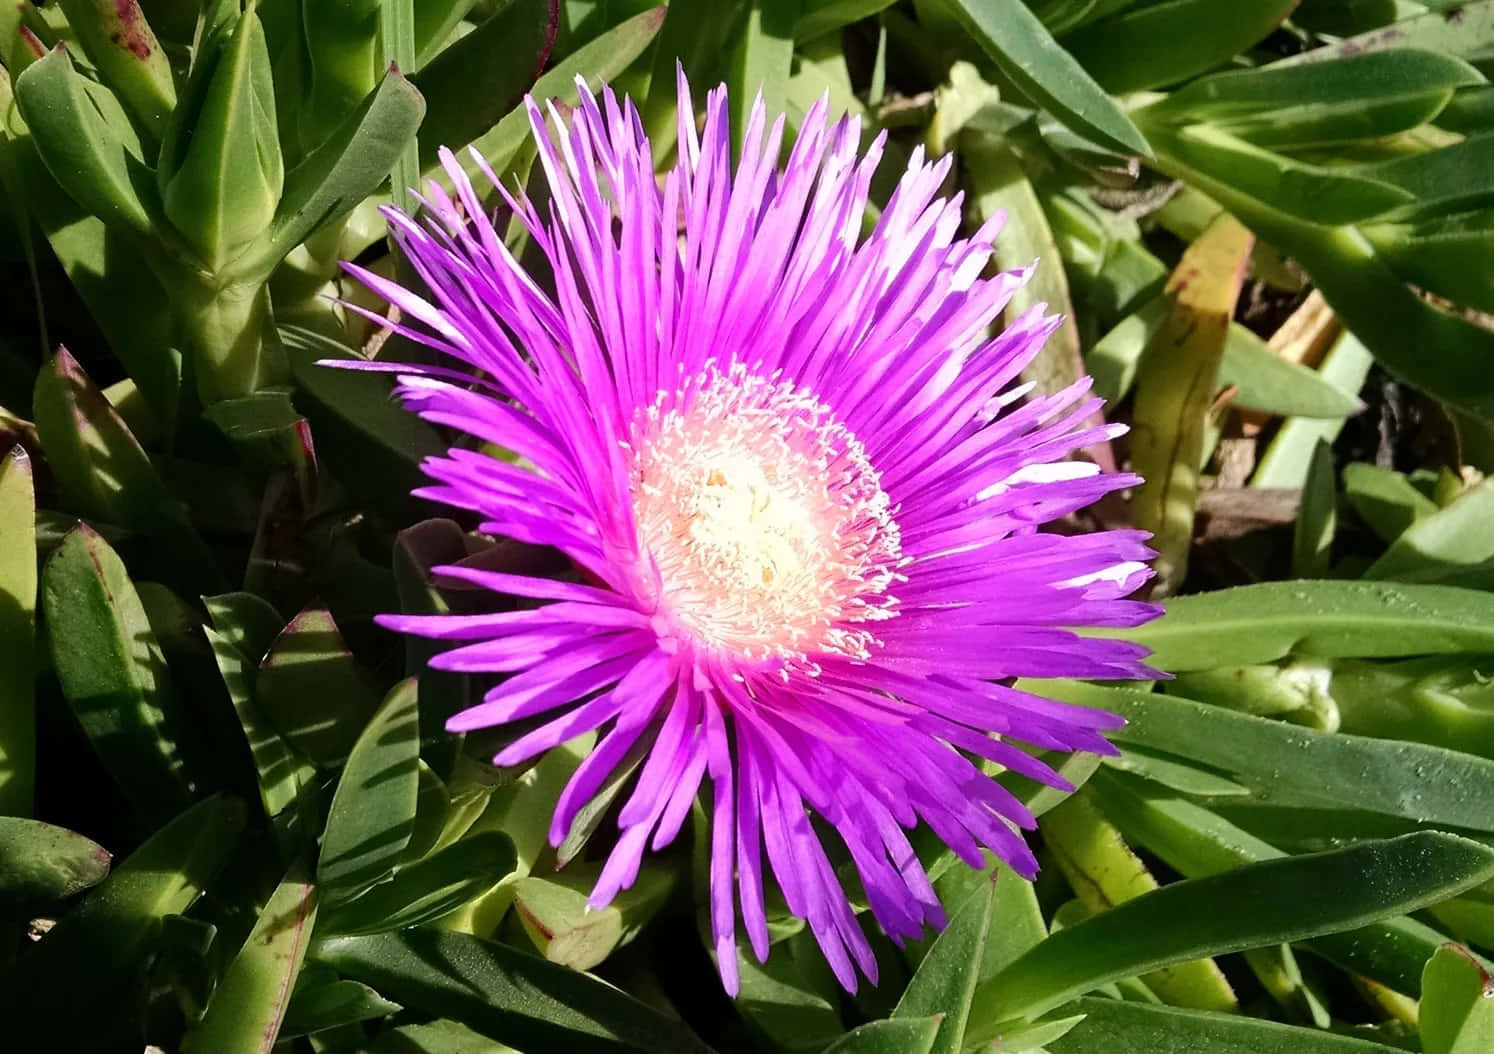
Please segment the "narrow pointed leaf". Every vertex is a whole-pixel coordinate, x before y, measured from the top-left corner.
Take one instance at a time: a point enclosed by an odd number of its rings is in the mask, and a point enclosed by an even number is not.
[[[399,869],[392,879],[375,887],[324,917],[320,933],[350,935],[387,932],[430,922],[443,917],[489,889],[512,871],[516,860],[512,841],[500,832],[482,832],[451,845],[422,860]]]
[[[824,1054],[931,1054],[941,1026],[941,1015],[927,1017],[892,1019],[877,1021],[855,1028],[825,1049]]]
[[[1051,1045],[1052,1054],[1157,1054],[1164,1051],[1192,1054],[1256,1054],[1267,1050],[1296,1054],[1396,1054],[1404,1049],[1357,1038],[1238,1015],[1223,1015],[1127,1001],[1086,997],[1068,1005],[1086,1016],[1067,1036]]]
[[[965,1025],[984,958],[987,936],[990,930],[997,883],[994,875],[978,887],[955,913],[919,966],[892,1015],[893,1019],[919,1018],[942,1013],[943,1019],[928,1054],[959,1054],[963,1047]]]
[[[36,517],[32,464],[23,447],[16,446],[0,459],[0,814],[29,815],[32,810],[35,763],[35,610],[37,594]]]
[[[1425,907],[1494,877],[1494,850],[1472,841],[1436,832],[1422,832],[1384,841],[1363,843],[1321,853],[1263,862],[1211,877],[1174,883],[1051,936],[979,990],[969,1033],[980,1039],[1001,1021],[1022,1017],[1031,1019],[1103,984],[1182,961],[1337,932]]]
[[[387,878],[393,871],[413,832],[418,790],[418,760],[419,738],[416,685],[413,679],[395,687],[361,733],[343,769],[330,807],[316,880],[328,908],[335,907],[367,887]]]
[[[462,934],[417,927],[394,934],[331,938],[319,947],[317,957],[346,976],[359,980],[408,1007],[458,1021],[483,1035],[532,1050],[563,1050],[580,1054],[615,1054],[619,1052],[707,1054],[709,1050],[678,1020],[666,1016],[602,981],[503,945]]]
[[[120,2],[116,0],[60,0],[60,5],[85,52],[109,84],[153,135],[159,136],[168,117],[176,104],[176,92],[170,63],[138,2]]]
[[[1081,64],[1053,39],[1027,5],[1019,0],[951,0],[952,13],[1022,92],[1073,130],[1123,154],[1151,155],[1147,141],[1113,99],[1094,81]]]
[[[219,982],[203,1016],[188,1033],[182,1043],[183,1054],[269,1054],[274,1047],[309,942],[316,915],[316,890],[307,882],[288,877],[274,890],[245,942]]]
[[[42,595],[53,662],[64,696],[98,755],[123,790],[148,819],[159,821],[176,814],[190,799],[191,784],[167,724],[169,681],[165,660],[124,566],[115,552],[87,525],[78,525],[46,563],[42,578]]]

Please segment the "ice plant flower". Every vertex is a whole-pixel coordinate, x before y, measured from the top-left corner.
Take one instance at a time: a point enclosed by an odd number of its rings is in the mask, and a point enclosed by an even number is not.
[[[1141,678],[1152,676],[1137,645],[1072,630],[1138,625],[1156,610],[1126,597],[1149,576],[1144,534],[1123,530],[1064,537],[1038,528],[1137,480],[1066,456],[1120,429],[1095,423],[1088,381],[1035,398],[1014,382],[1059,321],[1033,308],[991,340],[989,330],[1028,271],[987,274],[998,220],[961,239],[961,201],[937,196],[951,162],[915,156],[869,235],[861,232],[882,137],[861,154],[856,121],[828,122],[826,101],[812,108],[779,171],[784,124],[754,107],[733,169],[724,88],[710,92],[700,132],[681,76],[677,165],[656,180],[650,145],[632,103],[586,90],[569,116],[526,104],[551,198],[543,212],[475,159],[549,266],[533,275],[508,251],[457,159],[443,155],[455,196],[432,184],[422,224],[392,209],[386,214],[428,295],[351,266],[348,270],[401,312],[400,330],[445,356],[438,365],[367,363],[399,373],[398,396],[425,419],[513,452],[513,462],[460,446],[426,462],[424,497],[478,514],[482,531],[560,550],[581,573],[571,582],[455,566],[441,574],[527,601],[524,609],[474,615],[384,617],[386,627],[456,644],[430,661],[439,670],[507,675],[447,725],[454,732],[540,719],[494,759],[513,766],[593,729],[600,739],[558,798],[548,836],[558,844],[610,774],[640,744],[647,754],[618,815],[620,830],[589,899],[601,907],[636,879],[643,854],[675,839],[703,783],[710,797],[710,916],[725,987],[737,990],[737,918],[759,960],[769,953],[763,882],[769,869],[792,912],[805,919],[843,985],[877,976],[873,954],[820,835],[834,833],[877,923],[894,939],[917,937],[944,914],[906,833],[922,823],[972,866],[987,848],[1028,877],[1037,864],[1018,829],[1035,826],[1028,809],[982,771],[985,760],[1061,788],[1064,779],[1016,745],[1102,752],[1115,718],[1012,688],[1011,677]]]

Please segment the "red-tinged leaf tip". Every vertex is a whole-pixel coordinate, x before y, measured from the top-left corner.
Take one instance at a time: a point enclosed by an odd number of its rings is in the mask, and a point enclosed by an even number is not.
[[[22,41],[31,52],[36,59],[44,58],[47,51],[46,47],[33,31],[23,24],[19,28],[19,34]]]

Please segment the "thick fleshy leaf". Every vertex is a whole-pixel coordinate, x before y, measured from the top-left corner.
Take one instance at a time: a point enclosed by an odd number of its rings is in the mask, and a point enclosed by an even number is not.
[[[167,724],[170,688],[166,663],[126,569],[116,553],[86,525],[78,525],[46,562],[42,577],[42,596],[53,663],[63,694],[91,744],[124,793],[149,820],[159,822],[177,813],[190,799],[191,783]]]
[[[1225,72],[1190,83],[1153,108],[1153,113],[1175,122],[1207,122],[1260,146],[1301,148],[1380,138],[1415,127],[1437,115],[1457,88],[1484,83],[1482,75],[1461,58],[1400,47],[1393,50],[1310,64]]]
[[[794,30],[803,6],[802,0],[748,0],[746,22],[735,36],[729,60],[728,93],[734,149],[739,153],[753,101],[761,95],[770,121],[785,110],[785,86],[792,69],[794,54]]]
[[[965,1025],[985,954],[985,948],[991,926],[997,882],[994,874],[977,888],[954,914],[919,965],[892,1014],[893,1019],[920,1018],[942,1014],[942,1021],[928,1054],[958,1054],[963,1048]]]
[[[36,514],[32,464],[24,449],[17,445],[0,459],[0,814],[28,816],[32,809],[35,764],[35,611],[37,595]]]
[[[274,1048],[309,941],[316,916],[316,891],[307,881],[286,877],[270,897],[248,937],[219,982],[203,1016],[188,1032],[182,1043],[183,1054],[268,1054]]]
[[[364,728],[347,759],[331,803],[317,871],[317,884],[328,908],[334,908],[375,883],[385,880],[394,870],[410,838],[413,829],[418,791],[418,760],[419,734],[415,682],[411,679],[395,687]]]
[[[1223,214],[1185,251],[1166,288],[1174,296],[1170,316],[1143,356],[1137,380],[1132,448],[1135,471],[1146,480],[1132,501],[1136,526],[1153,533],[1157,596],[1168,596],[1182,584],[1191,543],[1205,433],[1233,312],[1254,240],[1249,231],[1230,215]]]
[[[27,68],[15,81],[15,99],[40,156],[60,186],[88,213],[121,230],[149,240],[159,210],[154,181],[139,151],[139,144],[126,142],[130,126],[116,98],[104,88],[90,85],[76,69],[66,49],[61,47]]]
[[[39,821],[0,815],[0,910],[8,913],[45,906],[67,898],[102,881],[109,871],[111,855],[95,842],[72,831]]]
[[[115,868],[108,878],[62,919],[42,941],[20,958],[6,983],[12,1007],[26,1007],[7,1016],[7,1041],[23,1049],[101,1050],[128,1049],[142,1000],[135,991],[151,941],[165,916],[184,913],[227,862],[244,822],[243,807],[230,799],[214,798],[201,802],[170,822]]]
[[[411,77],[413,85],[425,99],[427,113],[419,128],[422,167],[437,163],[437,150],[442,146],[457,151],[483,134],[516,106],[545,65],[557,31],[559,16],[558,0],[516,0],[484,20]]]
[[[321,765],[334,765],[347,757],[364,726],[380,701],[380,686],[347,649],[331,613],[321,608],[310,608],[295,616],[279,635],[260,664],[255,686],[256,705],[290,743]]]
[[[170,556],[169,566],[177,568],[181,579],[197,587],[217,584],[220,576],[211,553],[128,426],[66,349],[62,347],[38,373],[33,399],[38,432],[48,463],[59,482],[70,511],[149,534]]]
[[[500,832],[482,832],[457,842],[413,864],[400,868],[390,880],[378,885],[324,916],[320,931],[327,934],[354,935],[386,932],[431,922],[446,915],[479,896],[511,872],[516,861],[512,840]]]
[[[1157,881],[1118,831],[1100,811],[1091,792],[1085,791],[1070,798],[1046,816],[1043,827],[1045,842],[1079,900],[1091,913],[1099,914],[1158,889]],[[1166,1003],[1201,1009],[1227,1011],[1238,1009],[1236,994],[1216,962],[1205,958],[1175,964],[1139,979]]]
[[[1054,1054],[1156,1054],[1163,1051],[1185,1051],[1189,1054],[1252,1054],[1264,1051],[1279,1051],[1294,1054],[1396,1054],[1402,1048],[1318,1030],[1297,1027],[1251,1017],[1200,1012],[1127,1001],[1086,997],[1067,1006],[1086,1017],[1068,1035],[1050,1045]]]
[[[254,767],[265,816],[277,825],[277,830],[289,833],[293,826],[291,821],[301,819],[286,813],[287,808],[299,800],[309,807],[315,793],[317,770],[312,762],[292,748],[260,711],[255,702],[254,685],[258,666],[247,655],[231,632],[205,626],[204,630],[230,700],[241,725]],[[303,827],[298,833],[300,843],[308,842],[312,833]],[[224,624],[223,616],[215,616],[215,623]]]
[[[675,871],[654,862],[644,862],[635,883],[618,894],[607,906],[599,910],[589,908],[587,899],[601,868],[576,866],[554,875],[522,877],[513,886],[513,906],[525,931],[546,959],[579,970],[592,970],[618,948],[633,938],[661,907],[674,886]]]
[[[388,178],[392,166],[421,123],[425,104],[418,91],[396,70],[391,70],[369,97],[324,141],[287,175],[277,211],[260,244],[234,265],[241,273],[265,276],[295,247],[323,225],[344,215]]]
[[[1320,442],[1331,445],[1342,429],[1343,421],[1328,419],[1310,419],[1293,417],[1283,422],[1259,459],[1251,483],[1251,487],[1300,487],[1305,484],[1314,450]],[[1356,397],[1363,386],[1374,360],[1369,350],[1352,332],[1344,331],[1332,346],[1318,370],[1318,376],[1351,397]]]
[[[1094,80],[1076,59],[1056,43],[1027,5],[1017,0],[951,0],[950,9],[985,51],[1022,92],[1069,127],[1107,147],[1128,154],[1151,155],[1147,141],[1114,100]]]
[[[1487,969],[1465,950],[1455,945],[1447,945],[1436,952],[1427,963],[1423,979],[1419,1024],[1424,1054],[1479,1054],[1494,1047],[1494,980]]]
[[[1480,483],[1463,493],[1444,508],[1433,511],[1406,528],[1364,573],[1366,579],[1410,582],[1463,582],[1468,574],[1494,558],[1494,542],[1487,527],[1494,512],[1494,485]]]
[[[1230,404],[1236,407],[1275,415],[1326,418],[1343,418],[1363,410],[1363,404],[1352,394],[1344,392],[1314,370],[1279,356],[1262,340],[1243,325],[1231,322],[1219,368],[1218,382],[1221,389],[1235,388]]]
[[[616,77],[646,50],[663,24],[667,6],[659,6],[632,16],[559,61],[535,82],[529,93],[537,100],[555,100],[574,106],[577,98],[574,80],[577,75],[584,76],[590,86]],[[527,114],[520,108],[512,111],[473,144],[500,176],[504,175],[524,145],[530,133]],[[477,171],[471,160],[463,160],[464,168],[472,175]]]
[[[1363,843],[1321,853],[1254,864],[1219,875],[1171,884],[1053,935],[979,989],[969,1035],[987,1038],[1003,1020],[1038,1016],[1105,983],[1189,959],[1271,945],[1356,928],[1376,920],[1413,911],[1494,877],[1494,851],[1476,842],[1437,832],[1422,832],[1384,841]]]
[[[121,3],[116,0],[60,0],[60,5],[85,52],[106,81],[153,135],[159,136],[166,121],[176,104],[176,92],[170,63],[139,3]]]
[[[1286,854],[1217,815],[1184,799],[1157,792],[1140,781],[1105,776],[1096,785],[1108,815],[1133,840],[1187,878],[1203,877],[1259,860],[1274,859]],[[1421,993],[1422,967],[1446,938],[1429,927],[1410,918],[1400,917],[1305,942],[1308,949],[1349,971],[1414,998]]]
[[[445,447],[436,432],[418,417],[402,410],[391,399],[392,383],[386,375],[320,366],[321,360],[353,358],[344,346],[322,335],[296,327],[282,327],[281,334],[297,387],[295,403],[311,422],[321,457],[343,483],[362,496],[401,500],[424,481],[417,468],[423,459],[444,453]]]
[[[1127,5],[1130,9],[1091,22],[1062,39],[1062,43],[1106,91],[1118,94],[1175,84],[1219,66],[1267,36],[1294,8],[1298,0],[1243,0],[1223,6],[1210,0],[1172,0],[1161,4]]]
[[[709,1054],[709,1050],[679,1021],[662,1014],[609,985],[568,968],[502,945],[466,935],[417,927],[394,934],[332,938],[318,946],[317,957],[346,975],[368,984],[406,1006],[461,1022],[486,1036],[533,1050],[565,1050],[580,1053],[633,1051],[651,1054],[665,1050],[682,1054]]]
[[[1462,652],[1494,652],[1494,596],[1474,590],[1443,586],[1344,581],[1269,582],[1170,599],[1165,616],[1144,627],[1116,633],[1154,649],[1151,662],[1170,673],[1269,662],[1288,656],[1377,658]]]
[[[324,968],[320,970],[303,969],[281,1025],[280,1037],[284,1039],[387,1016],[402,1009],[400,1005],[384,998],[371,988],[358,982],[337,978],[333,972]],[[329,975],[327,979],[314,983],[307,982],[313,974]]]
[[[1331,565],[1332,546],[1337,527],[1337,490],[1331,449],[1327,443],[1320,441],[1313,448],[1306,479],[1303,483],[1299,515],[1294,527],[1291,571],[1294,578],[1324,578]]]
[[[875,1021],[855,1028],[825,1049],[824,1054],[928,1054],[933,1050],[941,1025],[941,1017],[936,1015],[922,1018],[904,1018]]]
[[[1228,774],[1268,802],[1302,806],[1362,810],[1414,821],[1482,831],[1494,830],[1494,760],[1423,744],[1322,732],[1174,697],[1067,682],[1046,682],[1039,690],[1082,705],[1101,706],[1126,718],[1128,724],[1112,733],[1121,744],[1136,744]]]

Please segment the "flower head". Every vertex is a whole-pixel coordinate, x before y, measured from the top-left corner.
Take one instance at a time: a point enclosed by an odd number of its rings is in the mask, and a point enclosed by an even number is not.
[[[551,198],[545,215],[476,160],[549,266],[533,276],[509,253],[457,159],[443,155],[455,197],[432,184],[423,225],[392,209],[387,216],[430,294],[422,296],[354,266],[349,270],[403,312],[407,335],[445,354],[448,365],[366,364],[400,372],[398,395],[422,417],[515,453],[515,463],[462,447],[427,462],[425,497],[477,513],[483,531],[558,549],[581,571],[579,583],[457,567],[438,570],[481,587],[546,603],[490,615],[385,617],[387,627],[457,643],[430,663],[443,670],[508,675],[447,726],[455,732],[543,717],[494,759],[515,765],[593,729],[601,737],[558,799],[549,834],[557,844],[622,759],[642,743],[647,756],[619,815],[620,832],[590,898],[599,907],[636,879],[644,851],[672,841],[704,783],[711,798],[710,909],[721,974],[735,992],[737,918],[758,958],[766,958],[765,865],[848,989],[876,960],[818,834],[828,826],[850,856],[874,918],[893,939],[917,937],[944,914],[905,832],[923,823],[972,866],[987,848],[1028,877],[1037,863],[1017,829],[1035,826],[1027,809],[981,769],[985,760],[1061,788],[1065,780],[1015,744],[1105,752],[1113,716],[1048,700],[1009,686],[1011,677],[1151,677],[1138,646],[1072,630],[1140,624],[1156,609],[1125,598],[1149,576],[1144,534],[1124,530],[1065,537],[1036,529],[1136,480],[1066,456],[1120,430],[1091,422],[1099,406],[1085,382],[1037,399],[1013,383],[1059,321],[1031,309],[992,340],[987,333],[1028,271],[985,276],[999,220],[962,239],[960,200],[936,197],[950,164],[914,158],[869,235],[861,232],[882,137],[860,155],[857,122],[828,123],[826,101],[810,110],[779,171],[784,124],[755,106],[733,171],[724,88],[710,93],[701,132],[681,76],[678,163],[657,181],[650,146],[632,104],[585,90],[569,119],[527,103]]]

